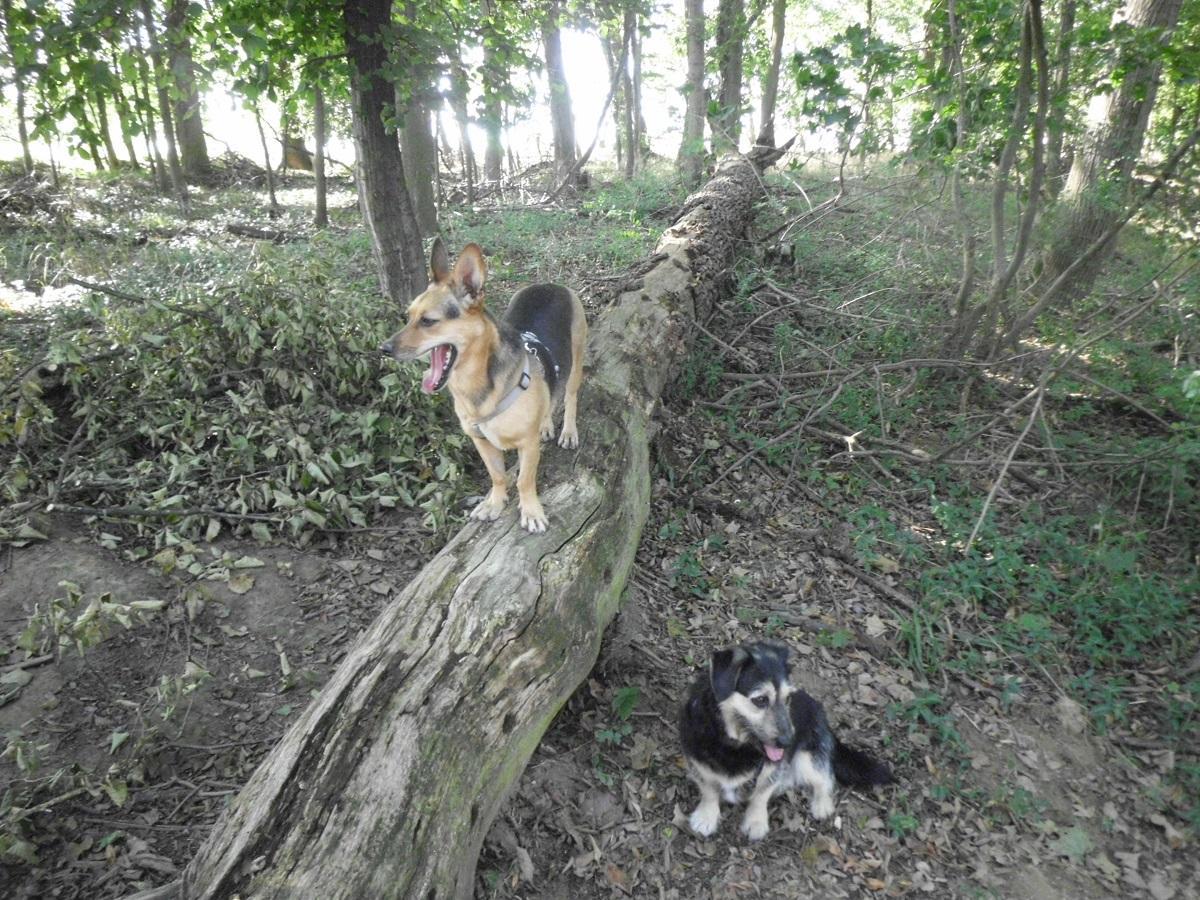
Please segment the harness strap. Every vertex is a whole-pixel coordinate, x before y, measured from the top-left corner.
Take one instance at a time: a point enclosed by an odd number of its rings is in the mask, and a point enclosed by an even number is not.
[[[479,426],[501,414],[513,405],[530,385],[531,381],[530,365],[528,355],[533,355],[534,351],[527,348],[527,356],[524,362],[522,373],[515,386],[504,396],[491,413],[474,421],[471,426],[477,436],[486,438]]]

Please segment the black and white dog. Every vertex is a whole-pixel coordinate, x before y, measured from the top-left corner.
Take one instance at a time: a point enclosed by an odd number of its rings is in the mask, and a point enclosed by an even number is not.
[[[741,826],[742,832],[752,840],[762,839],[769,831],[768,802],[775,795],[803,785],[810,789],[812,816],[820,821],[833,813],[835,782],[854,787],[880,786],[895,781],[889,766],[845,745],[833,735],[820,702],[789,683],[788,647],[780,644],[761,642],[720,650],[713,655],[708,672],[696,678],[680,716],[680,734],[690,775],[700,788],[701,800],[689,819],[692,830],[707,838],[718,829],[721,799],[736,804],[739,786],[756,778]]]

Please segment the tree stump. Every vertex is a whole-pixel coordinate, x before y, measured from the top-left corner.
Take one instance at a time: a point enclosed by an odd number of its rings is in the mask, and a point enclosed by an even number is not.
[[[726,160],[661,238],[653,267],[594,322],[579,410],[581,449],[576,453],[548,449],[540,471],[541,495],[551,522],[546,534],[528,535],[517,524],[514,500],[497,523],[469,523],[394,599],[239,793],[177,883],[138,896],[294,898],[470,898],[479,850],[491,822],[551,721],[595,663],[604,629],[617,611],[649,508],[648,435],[656,402],[688,351],[694,320],[710,312],[762,190],[758,173],[783,151]]]

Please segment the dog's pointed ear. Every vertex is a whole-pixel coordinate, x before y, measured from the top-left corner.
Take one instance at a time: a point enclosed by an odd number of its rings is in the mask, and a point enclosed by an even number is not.
[[[433,284],[445,281],[450,273],[450,267],[448,255],[445,245],[440,235],[435,238],[431,248],[430,261],[430,271]]]
[[[737,681],[743,667],[750,657],[746,650],[740,646],[715,651],[710,663],[710,682],[717,701],[721,702],[734,693]]]
[[[453,271],[453,281],[459,286],[468,301],[467,305],[472,306],[482,301],[482,293],[487,273],[487,267],[482,250],[477,243],[469,243],[463,250],[459,256]]]

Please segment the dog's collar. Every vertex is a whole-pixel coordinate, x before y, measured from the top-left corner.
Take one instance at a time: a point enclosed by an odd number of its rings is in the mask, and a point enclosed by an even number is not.
[[[529,356],[534,355],[534,350],[528,350],[521,375],[516,384],[497,405],[491,413],[476,420],[472,423],[472,428],[479,437],[486,437],[479,426],[501,414],[514,404],[523,392],[527,390],[531,382],[531,378]]]

